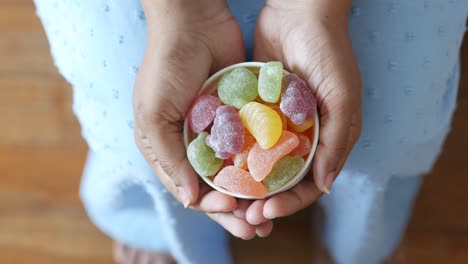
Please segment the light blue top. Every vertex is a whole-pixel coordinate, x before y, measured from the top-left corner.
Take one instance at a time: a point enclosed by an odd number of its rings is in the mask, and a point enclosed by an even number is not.
[[[455,105],[459,75],[459,50],[464,32],[468,8],[468,0],[455,0],[355,0],[351,9],[350,32],[363,79],[363,133],[344,169],[334,185],[333,194],[321,200],[327,214],[323,237],[337,263],[376,263],[389,254],[398,242],[407,220],[422,175],[430,169],[438,155],[449,128]],[[74,110],[82,126],[82,132],[91,149],[81,188],[81,196],[90,216],[97,226],[114,238],[134,246],[157,250],[169,250],[182,263],[230,263],[230,256],[223,230],[201,214],[183,209],[161,185],[138,151],[133,140],[132,86],[142,58],[146,40],[146,21],[138,0],[129,1],[79,0],[43,1],[36,0],[36,6],[50,42],[52,54],[60,71],[74,87]],[[242,28],[248,53],[252,51],[255,22],[263,1],[234,0],[228,2]]]

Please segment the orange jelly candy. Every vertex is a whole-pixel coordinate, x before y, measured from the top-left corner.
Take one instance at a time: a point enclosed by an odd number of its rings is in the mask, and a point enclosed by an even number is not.
[[[280,159],[291,152],[293,150],[299,145],[299,140],[297,136],[293,133],[288,131],[283,131],[281,136],[276,144],[272,147],[268,149],[263,149],[256,143],[251,149],[248,155],[247,162],[249,171],[254,179],[258,182],[262,181],[271,171],[275,163]]]
[[[245,134],[244,141],[244,145],[240,153],[235,154],[232,158],[233,160],[233,164],[238,167],[243,169],[247,169],[247,159],[249,151],[256,142],[255,138],[249,133],[247,131]]]
[[[302,157],[305,156],[310,153],[312,146],[312,145],[311,141],[309,137],[303,134],[297,133],[299,134],[296,134],[299,140],[299,145],[289,154],[293,156],[298,156]]]
[[[256,182],[248,172],[235,166],[227,166],[222,169],[217,175],[214,179],[214,184],[215,184],[232,192],[237,193],[248,196],[258,199],[262,199],[266,197],[268,193],[267,188],[260,182]]]
[[[314,127],[314,118],[309,118],[311,119],[306,120],[301,124],[298,125],[294,124],[288,117],[287,122],[288,126],[292,128],[294,131],[299,132],[303,132],[312,127],[313,125]]]

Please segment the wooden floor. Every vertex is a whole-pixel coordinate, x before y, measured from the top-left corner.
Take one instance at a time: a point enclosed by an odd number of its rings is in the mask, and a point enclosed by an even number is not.
[[[0,130],[0,263],[32,263],[36,264],[63,263],[111,263],[111,241],[97,230],[86,217],[77,195],[80,175],[87,147],[79,134],[79,127],[71,111],[71,90],[54,67],[50,57],[45,37],[30,0],[0,0],[0,119],[2,126]],[[454,121],[453,130],[447,142],[442,156],[425,182],[403,243],[406,260],[400,263],[468,263],[468,160],[466,151],[468,146],[468,47],[465,43],[463,77],[458,109]],[[233,239],[234,254],[238,263],[309,263],[313,258],[317,264],[324,256],[315,240],[310,238],[308,224],[310,216],[307,212],[275,222],[276,229],[270,238],[245,242]]]

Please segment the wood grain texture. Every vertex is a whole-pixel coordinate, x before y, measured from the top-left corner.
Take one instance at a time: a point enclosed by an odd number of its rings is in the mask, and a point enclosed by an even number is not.
[[[51,60],[45,35],[35,14],[34,7],[30,0],[0,0],[0,120],[2,124],[0,131],[0,263],[32,263],[36,264],[63,263],[113,263],[111,257],[111,240],[100,233],[87,218],[78,197],[79,181],[86,153],[86,146],[80,135],[80,128],[71,111],[71,89],[58,73]],[[468,147],[468,47],[465,40],[463,59],[463,71],[458,108],[454,118],[453,129],[445,145],[444,150],[433,172],[427,176],[415,207],[412,219],[402,245],[405,259],[397,263],[468,263],[468,190],[468,160],[466,152]],[[320,244],[317,226],[309,224],[320,215],[305,211],[291,217],[275,221],[275,231],[269,238],[246,241],[232,239],[233,252],[238,263],[331,263]]]

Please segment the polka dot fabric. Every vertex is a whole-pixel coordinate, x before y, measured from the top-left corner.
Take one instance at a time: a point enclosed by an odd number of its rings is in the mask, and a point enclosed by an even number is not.
[[[326,244],[337,263],[377,263],[391,253],[401,236],[423,175],[430,170],[439,153],[448,131],[455,106],[459,75],[459,50],[464,32],[468,8],[468,2],[463,0],[378,0],[372,1],[354,0],[350,13],[350,34],[363,79],[363,133],[333,188],[333,193],[320,201],[327,215],[323,234]],[[133,116],[131,103],[133,83],[143,56],[146,39],[146,19],[138,0],[121,1],[109,0],[84,1],[72,0],[36,1],[37,12],[44,26],[56,65],[74,89],[74,110],[82,126],[82,133],[91,149],[81,187],[81,196],[90,217],[99,228],[115,239],[141,248],[170,251],[181,263],[232,263],[225,232],[204,215],[182,208],[163,187],[139,153],[133,140]],[[247,54],[251,56],[256,19],[264,1],[234,0],[228,2],[243,31]]]

